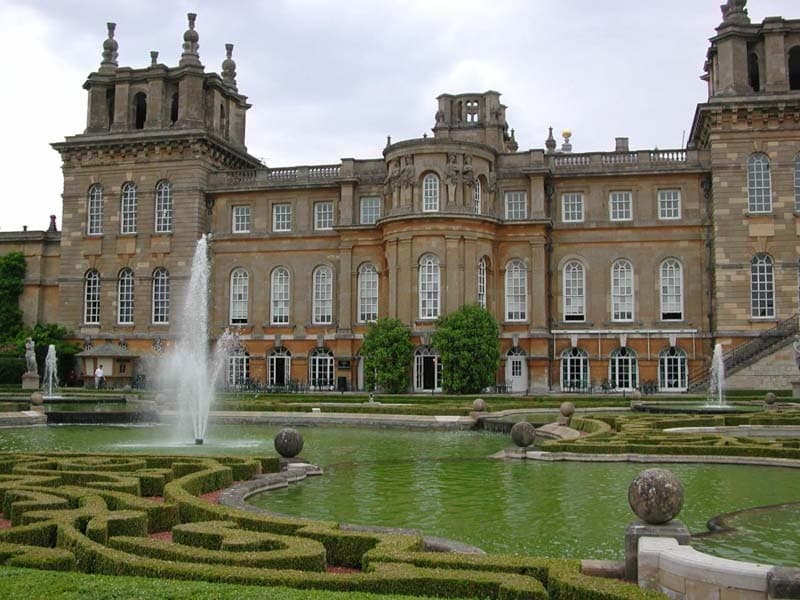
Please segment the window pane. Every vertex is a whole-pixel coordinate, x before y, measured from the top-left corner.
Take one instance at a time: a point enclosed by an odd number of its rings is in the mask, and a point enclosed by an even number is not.
[[[315,230],[329,230],[333,228],[333,202],[318,202],[314,204],[315,212]]]
[[[751,261],[751,316],[755,318],[770,318],[775,316],[774,297],[774,287],[773,266],[772,259],[766,255],[758,255]]]
[[[771,189],[770,166],[768,157],[763,154],[753,154],[748,160],[747,170],[748,188],[748,207],[750,212],[757,213],[771,212],[772,208],[771,199]]]
[[[273,207],[273,231],[278,232],[287,232],[291,230],[291,204],[275,204]]]
[[[633,305],[634,295],[633,286],[633,270],[631,265],[626,261],[619,261],[612,267],[612,320],[617,321],[629,321],[633,320]]]
[[[154,272],[153,281],[153,299],[152,322],[158,324],[164,324],[169,323],[169,305],[170,299],[169,278],[169,274],[166,269],[160,268]]]
[[[659,214],[659,219],[679,219],[681,216],[681,199],[680,190],[658,190]]]
[[[481,258],[478,263],[477,282],[477,302],[482,308],[486,308],[487,304],[486,291],[487,282],[486,263],[486,258]]]
[[[234,206],[232,214],[232,231],[235,233],[245,233],[250,231],[250,222],[251,210],[250,206]]]
[[[102,234],[103,206],[103,195],[102,188],[96,184],[90,188],[88,195],[87,220],[87,235],[98,235]]]
[[[439,177],[433,174],[428,174],[423,181],[423,212],[434,212],[439,210]]]
[[[167,181],[161,181],[156,188],[156,208],[155,231],[158,233],[166,233],[171,232],[172,226],[172,203],[171,184]]]
[[[99,324],[100,320],[100,277],[97,271],[90,271],[85,278],[84,303],[84,322],[87,324]]]
[[[524,265],[521,261],[516,260],[509,263],[506,272],[506,319],[510,321],[524,321],[527,317],[526,311],[527,305],[527,271]]]
[[[506,219],[511,220],[523,220],[527,218],[527,197],[526,192],[517,191],[513,192],[505,192],[505,207]]]
[[[380,198],[376,197],[366,197],[361,199],[360,224],[375,224],[380,217]]]
[[[440,290],[439,267],[439,260],[434,256],[428,255],[423,257],[420,263],[419,276],[419,313],[420,319],[434,319],[439,317],[439,294]]]
[[[274,324],[289,324],[290,293],[290,282],[288,269],[280,267],[273,271],[271,283],[271,322]]]
[[[612,221],[632,220],[632,193],[629,191],[617,191],[610,194],[610,217]]]
[[[573,261],[565,264],[563,277],[564,285],[564,320],[581,321],[585,319],[585,282],[584,269],[581,263]]]
[[[662,263],[660,276],[661,292],[661,320],[678,320],[682,319],[682,268],[678,261],[670,259]]]
[[[247,272],[243,270],[235,270],[231,277],[230,319],[232,324],[241,323],[247,323],[248,319],[249,285],[249,276]]]
[[[133,324],[134,298],[134,277],[132,271],[126,269],[120,272],[118,283],[118,324]]]
[[[333,289],[332,276],[332,270],[328,267],[320,267],[314,272],[313,293],[313,322],[316,324],[327,324],[332,323],[332,293]]]
[[[581,222],[584,220],[583,205],[583,193],[566,193],[562,195],[562,220],[565,222]]]
[[[129,182],[123,185],[121,201],[121,234],[128,234],[136,233],[137,227],[137,205],[136,188],[135,184]]]
[[[359,276],[359,289],[358,306],[359,322],[369,322],[377,320],[378,310],[378,275],[374,265],[365,265],[360,269]]]

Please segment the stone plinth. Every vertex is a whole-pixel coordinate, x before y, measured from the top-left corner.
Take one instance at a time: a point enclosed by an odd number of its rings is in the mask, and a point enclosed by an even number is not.
[[[39,376],[36,374],[27,372],[22,375],[22,390],[35,390],[39,388]]]
[[[796,380],[792,380],[791,385],[792,383],[792,394],[793,398],[797,399],[800,398],[800,379]]]
[[[691,535],[685,524],[678,520],[672,520],[664,524],[658,525],[649,524],[641,521],[636,521],[627,526],[625,537],[625,579],[634,582],[638,582],[638,542],[641,537],[660,537],[676,539],[679,545],[686,545],[690,543]]]

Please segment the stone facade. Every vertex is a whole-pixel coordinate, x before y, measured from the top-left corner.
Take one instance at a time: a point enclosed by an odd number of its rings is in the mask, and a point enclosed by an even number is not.
[[[246,354],[234,360],[230,376],[286,386],[291,380],[321,388],[363,386],[358,349],[372,317],[397,317],[410,327],[419,352],[409,370],[409,389],[425,392],[438,388],[437,361],[427,346],[437,318],[469,302],[481,302],[500,321],[503,362],[496,380],[516,392],[598,387],[630,389],[649,381],[662,390],[682,391],[707,367],[714,341],[736,346],[798,312],[798,224],[800,147],[800,22],[774,18],[752,25],[738,2],[723,7],[724,19],[711,43],[706,66],[710,100],[698,106],[687,149],[629,151],[627,139],[618,138],[616,152],[572,153],[568,131],[559,150],[551,132],[542,149],[520,150],[497,91],[439,96],[431,136],[387,143],[380,158],[276,169],[265,166],[246,152],[245,139],[246,98],[238,92],[230,45],[220,75],[206,72],[199,58],[192,14],[179,66],[167,67],[156,60],[144,70],[117,66],[114,26],[110,24],[100,69],[86,80],[89,102],[87,130],[54,145],[64,160],[64,217],[60,245],[48,250],[50,269],[58,274],[58,320],[91,345],[125,338],[133,352],[151,353],[170,341],[197,238],[212,233],[211,332],[216,338],[227,326],[238,330]],[[770,280],[759,262],[758,317],[751,303],[751,263],[769,256]],[[768,191],[750,189],[749,180],[766,172],[771,181]],[[169,185],[171,222],[164,227],[163,184]],[[168,307],[153,296],[164,291],[164,271],[168,272]],[[96,298],[91,298],[88,276],[96,276]],[[761,203],[753,210],[753,193]]]

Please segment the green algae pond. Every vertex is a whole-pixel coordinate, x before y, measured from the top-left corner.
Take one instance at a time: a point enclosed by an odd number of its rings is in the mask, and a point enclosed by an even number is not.
[[[622,463],[584,463],[493,460],[486,457],[511,444],[507,436],[482,432],[450,432],[336,427],[298,428],[306,439],[302,457],[323,467],[325,474],[282,489],[250,497],[250,503],[279,513],[358,524],[416,528],[426,534],[449,538],[478,546],[488,552],[603,559],[622,559],[625,526],[635,518],[627,504],[627,486],[646,465]],[[152,453],[270,455],[274,452],[272,441],[280,426],[212,425],[206,445],[196,447],[192,441],[170,441],[170,426],[153,426],[63,426],[0,430],[0,451],[82,451]],[[733,465],[669,464],[685,487],[685,503],[680,517],[693,533],[704,532],[709,518],[745,509],[800,501],[800,469]],[[740,514],[730,521],[738,531],[699,538],[693,545],[703,551],[733,559],[800,566],[800,525],[795,508],[778,507],[774,510]]]

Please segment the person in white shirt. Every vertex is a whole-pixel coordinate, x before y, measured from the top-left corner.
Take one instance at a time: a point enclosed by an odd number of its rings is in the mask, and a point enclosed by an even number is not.
[[[104,382],[104,375],[103,366],[104,365],[100,364],[94,373],[94,377],[95,389],[99,389]]]

